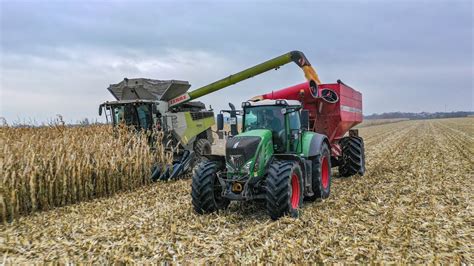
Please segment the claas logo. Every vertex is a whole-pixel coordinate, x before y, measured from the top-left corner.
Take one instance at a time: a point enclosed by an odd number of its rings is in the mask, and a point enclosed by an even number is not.
[[[188,94],[185,94],[181,95],[175,98],[170,100],[169,103],[169,105],[175,105],[182,102],[187,100],[189,99],[189,95]]]

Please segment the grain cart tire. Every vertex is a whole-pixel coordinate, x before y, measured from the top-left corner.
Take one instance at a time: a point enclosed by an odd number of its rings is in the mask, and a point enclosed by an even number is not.
[[[266,207],[271,219],[276,220],[285,215],[289,215],[293,218],[298,216],[299,209],[303,201],[303,182],[301,169],[298,163],[290,161],[275,161],[269,166],[268,175],[266,181]]]
[[[306,198],[308,199],[306,200],[313,201],[319,198],[325,199],[329,197],[332,178],[331,165],[331,160],[329,148],[325,141],[321,146],[320,154],[314,157],[312,161],[312,189],[315,195]]]
[[[195,164],[197,164],[201,162],[206,160],[206,157],[202,156],[206,154],[211,154],[212,150],[212,147],[210,142],[206,139],[199,139],[194,143],[195,159]]]
[[[200,163],[197,167],[192,178],[192,203],[196,212],[200,214],[216,212],[216,211],[227,208],[230,202],[228,199],[222,198],[221,194],[222,188],[219,182],[217,175],[217,165],[213,162],[209,161],[205,161]]]
[[[357,174],[364,175],[365,171],[365,152],[363,139],[360,137],[353,136],[351,137],[345,137],[341,139],[340,143],[342,151],[342,158],[340,159],[339,172],[340,176],[344,177],[348,177]]]

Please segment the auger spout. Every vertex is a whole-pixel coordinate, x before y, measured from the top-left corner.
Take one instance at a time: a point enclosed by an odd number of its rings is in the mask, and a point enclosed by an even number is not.
[[[313,81],[319,84],[321,83],[316,72],[308,60],[302,52],[298,51],[292,51],[249,68],[199,88],[188,93],[184,93],[168,101],[169,106],[171,107],[179,105],[206,95],[221,89],[258,75],[273,69],[276,69],[288,63],[293,62],[299,66],[303,70],[305,77],[308,81]]]

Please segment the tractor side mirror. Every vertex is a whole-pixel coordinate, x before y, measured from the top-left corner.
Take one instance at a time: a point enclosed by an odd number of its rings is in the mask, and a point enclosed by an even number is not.
[[[308,130],[309,128],[309,111],[307,110],[302,110],[301,113],[301,126],[303,130]]]
[[[218,114],[217,117],[217,128],[219,131],[223,130],[224,126],[224,119],[223,114]]]
[[[99,107],[99,111],[98,112],[100,117],[102,114],[103,109],[102,111],[103,106],[101,104]]]

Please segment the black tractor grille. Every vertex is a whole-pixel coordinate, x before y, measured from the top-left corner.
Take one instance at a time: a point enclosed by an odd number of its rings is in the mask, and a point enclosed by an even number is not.
[[[206,118],[211,117],[215,116],[214,115],[214,113],[209,111],[206,111],[202,112],[192,112],[190,113],[191,115],[192,120],[197,120]]]
[[[235,169],[240,169],[244,164],[247,161],[254,156],[255,153],[262,138],[255,136],[243,136],[241,137],[235,137],[228,140],[226,144],[226,161]]]

